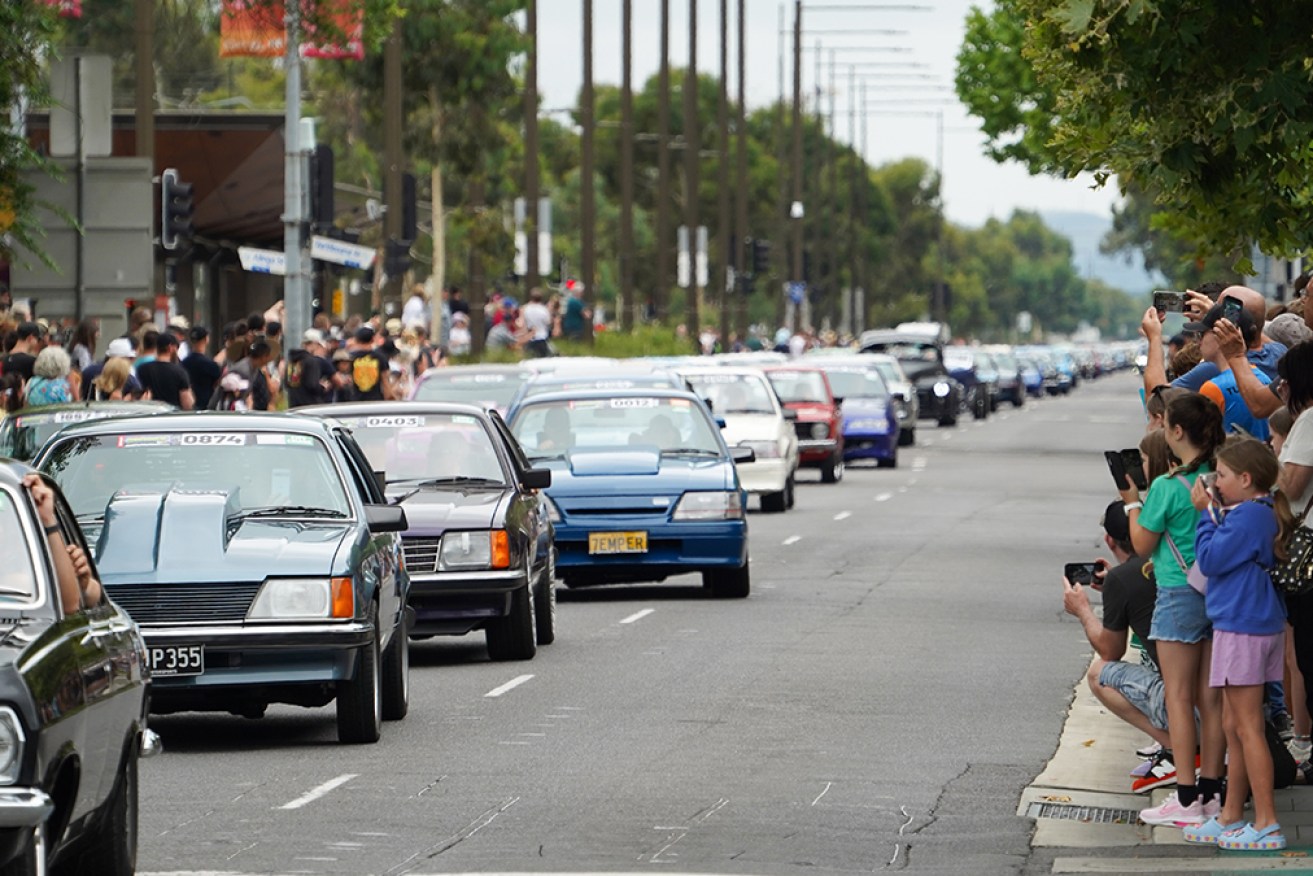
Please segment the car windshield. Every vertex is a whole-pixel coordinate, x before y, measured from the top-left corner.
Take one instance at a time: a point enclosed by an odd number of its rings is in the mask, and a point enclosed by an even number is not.
[[[37,562],[44,562],[40,558],[31,556],[28,550],[28,542],[23,530],[17,498],[7,490],[0,490],[0,542],[6,546],[6,561],[0,565],[0,600],[19,599],[31,599],[37,594],[37,586],[35,570]]]
[[[735,414],[776,414],[776,408],[772,400],[773,391],[763,376],[752,374],[689,374],[686,378],[697,394],[708,401],[716,415]]]
[[[878,372],[873,369],[827,369],[827,376],[835,396],[845,399],[860,398],[887,398],[889,394],[887,387]]]
[[[875,363],[875,367],[887,384],[896,383],[902,383],[906,381],[903,376],[892,362],[883,361]]]
[[[34,457],[38,451],[58,430],[71,423],[104,418],[117,412],[91,409],[80,410],[20,412],[4,419],[0,424],[0,455],[22,460],[28,460]]]
[[[957,348],[946,348],[944,351],[944,362],[947,367],[954,370],[963,369],[969,369],[974,366],[975,360],[972,352],[968,350]]]
[[[591,398],[527,404],[520,410],[510,428],[530,458],[546,458],[561,455],[573,448],[586,447],[612,449],[631,446],[653,446],[663,452],[721,456],[722,452],[714,426],[706,414],[704,406],[689,398],[625,396],[613,398]]]
[[[218,426],[205,431],[136,433],[76,437],[58,442],[43,463],[43,468],[56,479],[77,516],[91,520],[102,518],[111,499],[121,491],[201,490],[226,492],[238,513],[261,512],[276,516],[284,508],[287,516],[344,518],[352,511],[332,455],[322,441],[310,435],[269,432],[220,431]]]
[[[581,390],[621,390],[656,387],[665,388],[677,388],[676,383],[667,374],[650,374],[622,377],[591,377],[581,376],[567,380],[557,379],[542,380],[531,382],[525,391],[525,398],[556,392],[569,392]]]
[[[438,373],[433,373],[418,384],[414,398],[420,401],[437,401],[473,404],[484,408],[493,407],[503,410],[508,407],[522,384],[532,376],[527,373],[486,372],[460,373],[442,373],[446,369],[438,369]]]
[[[474,480],[499,484],[507,481],[490,434],[478,418],[469,414],[430,414],[378,415],[337,418],[352,429],[354,437],[375,470],[383,471],[390,482]]]
[[[782,401],[786,403],[829,403],[831,399],[826,389],[825,380],[820,372],[812,371],[769,371],[767,376]]]

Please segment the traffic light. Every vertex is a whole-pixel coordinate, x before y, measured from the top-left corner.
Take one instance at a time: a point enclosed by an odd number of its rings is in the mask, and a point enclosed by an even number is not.
[[[176,168],[165,169],[161,175],[161,214],[160,237],[161,245],[166,249],[177,249],[180,240],[190,238],[193,232],[192,217],[194,208],[193,197],[193,184],[180,181]]]
[[[311,184],[310,188],[311,210],[311,222],[325,231],[334,225],[335,215],[334,188],[335,156],[332,147],[326,144],[317,144],[310,160]]]
[[[769,240],[761,239],[752,239],[751,244],[751,273],[755,276],[761,276],[767,274],[770,269],[770,252],[771,244]]]
[[[412,241],[388,238],[385,245],[384,264],[384,274],[390,278],[400,278],[410,269],[410,256],[409,252]]]
[[[417,181],[415,175],[410,173],[403,173],[402,178],[402,221],[401,236],[404,240],[412,241],[418,238],[417,205]]]

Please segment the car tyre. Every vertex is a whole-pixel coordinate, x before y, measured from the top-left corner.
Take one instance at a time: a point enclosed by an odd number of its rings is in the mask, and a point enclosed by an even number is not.
[[[795,505],[796,492],[794,475],[790,474],[786,482],[785,494],[786,496],[786,509],[792,509]]]
[[[508,616],[492,620],[486,628],[486,642],[491,659],[495,661],[525,660],[532,659],[536,652],[534,620],[528,586],[514,590],[511,596],[511,608]]]
[[[895,449],[892,455],[887,458],[881,458],[877,460],[877,467],[891,469],[897,467],[898,459],[897,450]]]
[[[48,853],[47,824],[43,823],[31,829],[31,837],[18,854],[0,869],[0,876],[44,876],[48,871],[47,857]]]
[[[371,604],[370,615],[374,631],[371,641],[359,650],[355,675],[351,681],[339,682],[336,703],[336,712],[339,742],[350,744],[368,744],[377,742],[381,734],[382,712],[382,662],[380,658],[377,607]]]
[[[989,413],[989,402],[987,396],[977,392],[974,397],[972,405],[972,411],[973,419],[978,420],[983,420],[987,418]]]
[[[132,876],[136,869],[139,816],[139,777],[138,773],[139,744],[135,738],[128,745],[124,755],[124,761],[111,796],[106,804],[107,812],[95,832],[86,840],[87,846],[80,856],[78,872],[103,874],[107,876]]]
[[[741,567],[737,568],[711,571],[703,573],[703,585],[717,598],[747,598],[750,593],[750,567],[746,563]]]
[[[761,499],[761,510],[765,513],[780,513],[785,511],[788,505],[787,486],[786,482],[786,489],[777,492],[762,494]]]
[[[836,454],[826,461],[821,468],[821,479],[823,483],[832,484],[837,483],[842,480],[844,472],[844,463],[841,452],[836,451]]]
[[[898,441],[898,446],[914,446],[915,442],[915,428],[904,428],[900,430]]]
[[[549,645],[555,640],[556,596],[553,572],[550,563],[543,571],[536,586],[534,602],[537,645]]]
[[[392,641],[384,655],[382,674],[382,719],[388,721],[402,720],[408,714],[409,702],[409,678],[410,664],[409,641],[404,620],[393,633]]]
[[[941,416],[937,422],[940,427],[956,427],[958,419],[956,415]]]

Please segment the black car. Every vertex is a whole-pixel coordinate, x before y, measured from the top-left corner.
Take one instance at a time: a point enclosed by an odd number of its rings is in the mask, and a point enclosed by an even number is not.
[[[0,571],[0,871],[6,874],[38,874],[58,865],[74,872],[125,876],[135,869],[138,809],[138,758],[158,752],[158,739],[146,728],[148,679],[145,646],[134,622],[109,599],[72,611],[64,610],[53,552],[55,539],[44,527],[22,478],[34,470],[14,462],[0,459],[0,537],[6,552]],[[55,518],[65,544],[87,548],[73,514],[54,484]]]
[[[550,644],[555,636],[555,552],[549,511],[537,491],[551,485],[551,471],[532,468],[498,414],[475,405],[428,402],[368,402],[297,409],[299,413],[332,418],[350,429],[375,470],[386,472],[388,500],[404,507],[409,526],[402,539],[411,586],[409,603],[415,614],[412,638],[485,632],[489,655],[495,660],[532,659],[538,645]]]
[[[376,743],[384,720],[400,720],[408,711],[407,579],[398,533],[406,528],[404,511],[388,504],[367,460],[345,428],[312,418],[260,413],[198,412],[103,420],[65,427],[43,450],[36,464],[60,483],[81,525],[94,542],[104,589],[139,623],[148,648],[152,678],[151,712],[223,711],[258,719],[272,702],[319,708],[335,700],[338,738],[344,743]]]
[[[864,331],[858,344],[862,353],[885,353],[895,357],[908,378],[916,388],[920,419],[935,419],[940,426],[952,426],[956,424],[966,402],[966,390],[962,383],[950,374],[944,363],[943,346],[937,336],[889,329]]]

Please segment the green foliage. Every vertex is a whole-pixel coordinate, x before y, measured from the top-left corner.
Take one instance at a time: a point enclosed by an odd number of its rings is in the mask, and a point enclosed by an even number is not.
[[[564,355],[590,355],[619,358],[650,356],[690,355],[694,352],[693,342],[686,338],[681,340],[672,329],[659,325],[637,326],[632,332],[606,331],[596,333],[592,348],[580,342],[553,341],[553,345]]]

